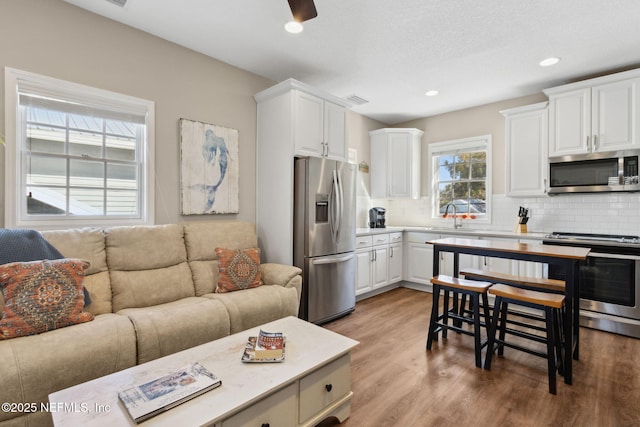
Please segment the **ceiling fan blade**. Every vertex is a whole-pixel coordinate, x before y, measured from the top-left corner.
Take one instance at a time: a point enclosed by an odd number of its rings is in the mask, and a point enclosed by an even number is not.
[[[317,11],[314,4],[313,0],[288,0],[289,5],[291,9],[294,19],[299,22],[303,22],[310,19],[317,17]]]

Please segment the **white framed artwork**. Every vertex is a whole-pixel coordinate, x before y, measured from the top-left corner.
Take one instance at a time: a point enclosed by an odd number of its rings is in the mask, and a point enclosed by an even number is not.
[[[239,213],[239,166],[238,162],[239,130],[180,118],[180,165],[181,215],[226,214]]]

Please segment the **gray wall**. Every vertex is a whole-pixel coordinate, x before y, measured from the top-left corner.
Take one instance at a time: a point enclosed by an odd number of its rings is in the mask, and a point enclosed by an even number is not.
[[[5,66],[155,101],[156,143],[156,193],[155,222],[159,224],[196,220],[238,219],[255,223],[256,105],[252,95],[276,83],[137,30],[104,18],[58,0],[0,0],[0,70],[3,82]],[[180,117],[239,129],[240,184],[240,206],[238,215],[180,216],[179,191],[179,144],[178,121]],[[5,177],[4,149],[0,147],[0,202],[0,224],[4,224],[4,199]],[[5,135],[4,101],[0,105],[0,135]],[[4,100],[4,84],[0,84],[0,99]]]

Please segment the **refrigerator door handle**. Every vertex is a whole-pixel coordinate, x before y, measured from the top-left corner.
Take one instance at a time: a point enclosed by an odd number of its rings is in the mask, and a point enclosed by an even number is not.
[[[337,217],[338,221],[337,220],[336,235],[336,241],[339,239],[342,226],[342,222],[344,213],[344,196],[342,180],[339,172],[336,171],[336,177],[338,193]]]
[[[311,262],[315,265],[330,264],[332,264],[349,261],[355,257],[355,255],[353,254],[347,254],[349,255],[340,256],[328,257],[324,257],[320,259],[315,259]]]
[[[333,170],[332,193],[330,215],[330,224],[332,236],[335,245],[336,241],[337,242],[339,226],[339,210],[340,204],[339,183],[336,170]]]

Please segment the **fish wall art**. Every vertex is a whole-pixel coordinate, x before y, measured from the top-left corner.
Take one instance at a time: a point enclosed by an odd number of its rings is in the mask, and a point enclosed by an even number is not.
[[[239,132],[235,129],[184,119],[180,119],[179,125],[180,129],[181,201],[181,215],[226,214],[239,212],[239,186],[238,182],[239,172],[238,156]]]

